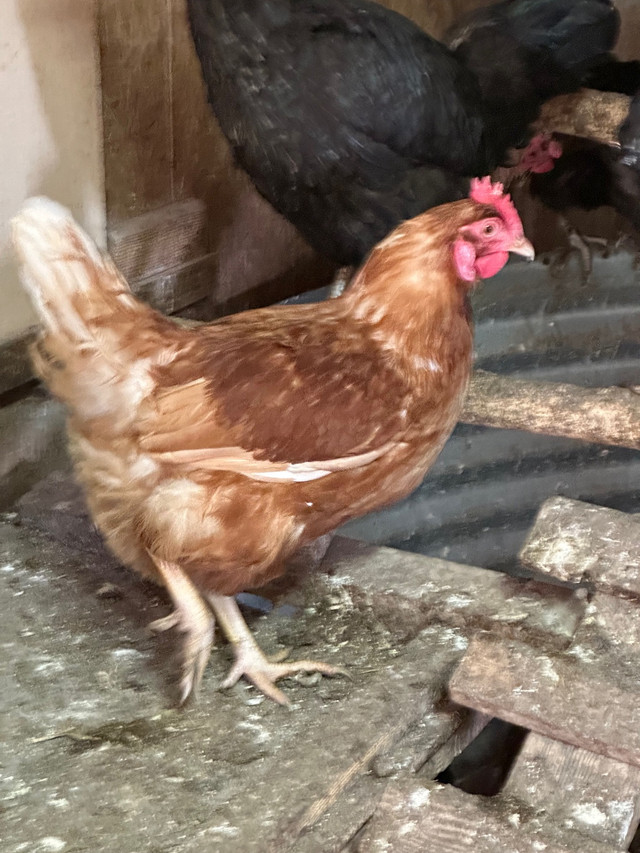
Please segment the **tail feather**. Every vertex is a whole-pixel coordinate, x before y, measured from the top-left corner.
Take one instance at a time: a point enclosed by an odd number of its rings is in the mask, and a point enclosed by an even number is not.
[[[507,148],[513,146],[522,147],[528,139],[530,125],[537,117],[542,103],[555,95],[577,90],[586,74],[594,67],[607,60],[619,30],[619,15],[611,0],[503,0],[495,4],[474,10],[457,22],[447,34],[446,41],[457,57],[477,77],[485,108],[487,134],[486,138],[491,157],[499,162]]]
[[[142,338],[141,327],[156,313],[135,299],[126,283],[109,257],[102,254],[90,237],[78,226],[68,210],[46,198],[35,198],[28,201],[12,222],[13,242],[19,260],[22,282],[30,297],[42,325],[42,333],[32,353],[35,368],[54,393],[68,404],[75,415],[83,419],[107,416],[116,417],[119,410],[134,412],[135,397],[144,392],[144,373],[135,367],[150,346],[136,347]],[[134,379],[138,384],[136,395],[131,386]]]
[[[611,0],[504,0],[496,4],[474,10],[455,24],[447,34],[447,42],[471,70],[478,74],[485,97],[490,97],[495,82],[491,74],[492,69],[507,68],[518,86],[522,85],[544,97],[577,88],[582,77],[595,65],[605,61],[616,42],[620,26],[620,15]]]
[[[103,320],[118,307],[133,308],[138,307],[126,283],[108,257],[102,255],[93,241],[76,223],[67,209],[47,198],[35,198],[28,201],[13,222],[13,241],[20,262],[22,282],[30,297],[44,329],[48,334],[65,337],[76,345],[97,345],[94,323]]]

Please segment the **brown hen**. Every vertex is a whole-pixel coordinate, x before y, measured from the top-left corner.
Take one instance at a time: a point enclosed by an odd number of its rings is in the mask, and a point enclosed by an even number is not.
[[[214,637],[214,615],[234,648],[235,663],[223,686],[231,685],[243,675],[274,700],[287,702],[274,681],[302,669],[334,674],[335,667],[310,661],[272,662],[263,657],[231,596],[279,575],[284,559],[299,547],[352,518],[402,498],[419,484],[457,422],[470,371],[472,343],[468,291],[478,281],[502,268],[510,251],[533,256],[519,219],[502,187],[476,181],[471,198],[437,208],[403,224],[375,248],[341,298],[314,305],[280,306],[245,312],[196,329],[181,327],[135,299],[110,259],[102,255],[65,209],[43,198],[29,201],[14,222],[14,238],[24,282],[44,327],[34,350],[35,367],[54,394],[67,403],[70,450],[93,517],[112,551],[127,565],[165,585],[176,609],[154,627],[177,627],[186,634],[181,694],[183,701],[200,683]]]

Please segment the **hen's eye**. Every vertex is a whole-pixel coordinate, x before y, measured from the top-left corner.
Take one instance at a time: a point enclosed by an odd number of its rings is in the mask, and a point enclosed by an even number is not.
[[[487,224],[486,226],[485,224],[483,231],[484,235],[488,236],[492,235],[495,231],[495,225],[491,224]]]

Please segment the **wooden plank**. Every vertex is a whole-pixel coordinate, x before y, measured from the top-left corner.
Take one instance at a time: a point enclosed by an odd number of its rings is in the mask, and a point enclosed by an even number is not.
[[[384,793],[387,784],[386,780],[379,778],[372,774],[368,774],[359,777],[352,785],[316,823],[297,839],[292,849],[296,853],[343,853],[347,850],[352,850],[351,842],[371,817]]]
[[[616,445],[640,449],[640,396],[629,389],[615,387],[603,388],[585,388],[563,383],[532,381],[480,371],[474,371],[461,418],[461,422],[507,429],[516,429],[598,443]]]
[[[447,702],[434,713],[425,717],[395,744],[393,749],[379,755],[372,763],[372,770],[375,775],[381,778],[419,772],[424,779],[433,779],[449,765],[475,738],[483,730],[490,720],[488,716]],[[447,726],[443,725],[444,720],[448,722]]]
[[[151,639],[145,627],[149,620],[167,614],[171,605],[160,590],[97,553],[68,549],[22,525],[0,524],[0,609],[3,614],[0,637],[6,653],[0,708],[8,725],[3,731],[3,770],[11,807],[3,819],[3,850],[37,850],[45,825],[50,835],[70,842],[83,833],[86,849],[109,849],[111,819],[119,823],[118,850],[137,851],[145,832],[170,801],[170,820],[159,822],[154,844],[158,850],[286,853],[331,809],[333,818],[315,850],[327,851],[322,839],[350,838],[361,826],[386,780],[369,787],[371,761],[435,710],[460,653],[460,636],[447,629],[433,628],[388,656],[373,625],[350,608],[331,610],[332,599],[314,599],[318,614],[276,615],[250,620],[258,641],[268,654],[283,645],[284,635],[296,635],[295,644],[347,667],[353,678],[324,679],[310,688],[290,680],[285,687],[294,704],[290,711],[265,700],[245,683],[223,693],[217,689],[229,666],[229,649],[213,653],[197,702],[183,712],[167,711],[168,685],[177,673],[175,656],[181,641],[175,632]],[[69,800],[68,809],[50,809],[53,797]],[[436,744],[452,729],[452,721],[445,719]],[[23,700],[30,713],[10,713]],[[82,526],[75,543],[85,546]],[[346,630],[350,642],[338,649]],[[95,819],[95,803],[102,805],[99,819]],[[68,496],[58,493],[58,505]]]
[[[604,144],[619,146],[617,135],[618,129],[627,116],[631,100],[628,96],[615,93],[584,89],[576,93],[558,96],[544,104],[536,126],[538,130],[588,138]]]
[[[532,529],[520,553],[520,559],[526,566],[570,583],[590,582],[598,589],[614,594],[640,596],[640,525],[634,516],[614,510],[562,497],[552,497],[542,505]]]
[[[277,810],[273,815],[259,853],[286,851],[320,821],[317,831],[312,834],[321,850],[340,849],[338,843],[346,842],[372,813],[383,784],[359,787],[361,777],[379,778],[374,769],[379,756],[389,765],[397,755],[395,745],[400,741],[400,757],[424,763],[450,745],[465,746],[469,738],[468,721],[471,716],[460,709],[442,706],[448,680],[466,645],[464,637],[451,629],[434,626],[425,630],[412,643],[402,646],[402,653],[391,666],[380,665],[365,681],[346,688],[337,681],[327,683],[327,689],[341,689],[338,717],[331,702],[319,702],[320,711],[307,735],[287,744],[285,763],[280,752],[274,753],[269,767],[261,768],[262,782],[256,781],[256,790],[277,779],[304,779],[304,783],[286,791],[287,811]],[[81,562],[95,566],[102,583],[118,577],[116,561],[107,554],[98,533],[93,529],[80,491],[70,477],[52,476],[19,501],[18,508],[22,531],[35,527],[82,554]],[[122,571],[118,586],[124,589],[137,580]],[[240,837],[226,849],[246,852]],[[311,554],[311,563],[321,558],[321,547]],[[242,810],[240,802],[234,806],[235,821]],[[321,591],[315,588],[314,599],[324,600]],[[328,736],[332,747],[327,749]],[[345,806],[350,800],[353,808]]]
[[[536,731],[544,735],[640,767],[640,675],[625,677],[603,654],[601,659],[591,653],[551,657],[521,643],[494,640],[487,637],[478,637],[473,639],[465,656],[450,682],[450,697],[458,703]]]
[[[206,227],[206,209],[204,203],[197,199],[189,199],[167,205],[123,222],[111,228],[108,234],[108,247],[110,255],[127,281],[132,282],[153,277],[198,259],[207,254],[204,234]]]
[[[173,134],[173,157],[174,183],[179,197],[189,196],[200,199],[207,208],[207,235],[209,250],[215,249],[223,238],[223,233],[232,223],[237,202],[248,182],[244,173],[235,166],[231,149],[216,120],[209,104],[199,61],[195,51],[188,22],[186,0],[175,0],[170,5],[170,22],[171,30],[169,52],[173,98],[170,105]]]
[[[531,808],[545,812],[551,820],[571,830],[576,830],[602,842],[628,848],[640,821],[640,769],[532,732],[522,748],[502,793],[506,796],[514,796]]]
[[[627,663],[631,664],[633,677],[637,677],[637,668],[634,664],[640,649],[640,607],[635,599],[628,600],[596,592],[586,609],[585,615],[575,634],[569,652],[576,657],[598,657],[602,659],[615,660],[618,668],[626,668]]]
[[[582,836],[571,835],[552,823],[529,813],[514,801],[499,797],[487,798],[469,795],[450,786],[426,785],[407,780],[389,785],[368,828],[358,846],[358,853],[456,853],[549,853],[596,853],[622,853],[622,847],[605,845]]]
[[[144,0],[124,4],[116,0],[100,0],[99,27],[104,134],[105,175],[108,222],[110,226],[173,201],[173,137],[171,107],[172,91],[169,44],[171,32],[167,0]]]
[[[199,301],[210,297],[217,261],[216,256],[211,254],[176,269],[166,271],[150,278],[134,282],[131,288],[134,295],[166,315],[181,311]]]
[[[566,648],[584,613],[584,601],[570,589],[514,578],[501,573],[383,547],[371,546],[361,542],[337,536],[333,540],[321,568],[330,575],[331,583],[348,587],[355,603],[374,608],[377,618],[395,630],[413,635],[426,625],[435,622],[469,632],[485,630],[516,638],[528,637],[540,640],[557,648]]]
[[[328,751],[324,741],[302,743],[292,746],[287,761],[301,768],[310,764],[318,771],[322,768],[322,784],[294,786],[291,790],[289,817],[270,828],[265,837],[264,853],[278,853],[290,849],[299,837],[307,833],[361,776],[367,774],[376,756],[392,748],[394,743],[426,716],[434,713],[443,695],[449,674],[461,656],[459,645],[448,630],[435,627],[427,630],[403,649],[403,655],[393,665],[382,670],[364,692],[357,687],[341,702],[339,718],[335,718],[332,736],[332,748]],[[456,729],[457,719],[441,719],[437,725],[450,734]],[[440,731],[433,743],[443,739]],[[351,827],[354,833],[358,827],[357,823]]]

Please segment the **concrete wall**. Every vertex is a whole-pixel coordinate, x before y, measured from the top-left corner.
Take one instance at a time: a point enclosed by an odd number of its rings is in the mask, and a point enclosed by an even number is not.
[[[92,0],[0,0],[0,189],[0,341],[16,336],[34,321],[31,309],[20,287],[8,243],[9,221],[26,197],[36,194],[47,194],[71,207],[95,238],[105,242],[105,214],[99,74],[96,16],[96,3]]]

